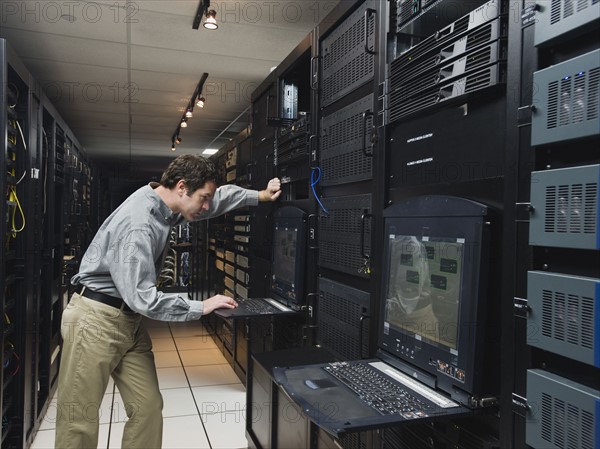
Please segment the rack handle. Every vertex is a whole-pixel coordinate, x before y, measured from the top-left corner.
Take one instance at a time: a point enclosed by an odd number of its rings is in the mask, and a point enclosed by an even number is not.
[[[318,67],[317,62],[320,57],[319,56],[315,56],[311,58],[310,62],[311,80],[310,87],[313,91],[317,91],[318,89],[318,82],[319,78],[318,73]]]
[[[364,210],[362,215],[361,218],[361,224],[360,245],[360,249],[362,257],[366,260],[370,260],[370,255],[365,254],[365,222],[367,218],[372,218],[372,214],[369,213],[368,210]]]
[[[376,13],[376,10],[371,8],[366,8],[365,11],[364,17],[365,29],[364,28],[365,34],[364,49],[367,54],[372,54],[372,55],[376,54],[376,51],[374,50],[369,49],[368,43],[369,19],[371,15]]]
[[[369,110],[362,112],[363,131],[362,142],[362,151],[366,158],[367,157],[373,157],[373,153],[371,152],[372,153],[367,152],[366,146],[367,124],[367,117],[371,117],[375,114]]]

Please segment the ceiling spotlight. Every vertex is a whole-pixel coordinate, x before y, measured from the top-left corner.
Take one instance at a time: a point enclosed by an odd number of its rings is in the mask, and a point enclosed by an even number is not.
[[[213,30],[217,29],[218,25],[216,19],[216,12],[213,8],[206,13],[206,17],[204,22],[203,25],[206,29]]]
[[[188,121],[192,116],[194,106],[198,100],[198,106],[203,107],[205,99],[202,96],[202,90],[205,82],[208,77],[208,73],[203,73],[201,78],[185,109],[175,130],[172,135],[171,140],[173,145],[171,150],[175,152],[176,145],[181,143],[182,140],[180,136],[181,128],[188,128]],[[201,5],[202,3],[209,0],[201,0]]]
[[[206,99],[204,97],[200,97],[197,102],[197,106],[201,108],[203,108],[205,104]]]

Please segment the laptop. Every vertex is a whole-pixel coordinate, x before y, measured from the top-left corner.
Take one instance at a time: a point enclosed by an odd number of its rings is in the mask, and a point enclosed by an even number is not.
[[[274,214],[274,224],[271,266],[271,280],[269,288],[269,297],[237,298],[238,307],[234,309],[216,309],[213,313],[223,318],[246,318],[258,316],[277,316],[298,314],[304,303],[304,283],[307,223],[306,215],[303,210],[292,206],[285,206],[278,209]]]
[[[488,211],[486,206],[469,200],[447,196],[426,196],[412,198],[395,204],[384,211],[384,236],[378,328],[378,349],[373,359],[274,368],[274,379],[302,409],[305,415],[330,434],[339,437],[346,433],[396,426],[402,423],[466,416],[497,403],[496,395],[488,393],[496,390],[499,382],[484,374],[484,358],[486,322],[485,305],[494,295],[487,286],[489,231],[485,224]]]

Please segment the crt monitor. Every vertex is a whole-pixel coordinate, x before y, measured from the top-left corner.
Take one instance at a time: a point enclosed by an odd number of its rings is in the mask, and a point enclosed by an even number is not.
[[[285,206],[278,209],[274,215],[274,228],[272,254],[272,267],[271,292],[275,297],[288,306],[297,310],[304,304],[304,281],[306,254],[306,215],[303,210],[290,206]]]
[[[485,317],[487,258],[486,206],[466,199],[444,196],[424,196],[409,199],[390,207],[384,211],[384,248],[381,316],[379,334],[379,349],[402,361],[404,366],[424,373],[433,380],[436,386],[467,405],[471,397],[480,393],[483,362],[483,334],[485,327]]]

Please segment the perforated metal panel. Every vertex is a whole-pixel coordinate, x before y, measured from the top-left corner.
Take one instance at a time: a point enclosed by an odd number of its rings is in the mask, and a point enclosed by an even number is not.
[[[369,356],[369,319],[364,318],[370,314],[370,293],[355,289],[326,278],[319,278],[319,299],[317,317],[318,315],[319,333],[319,344],[344,359],[356,359]]]
[[[534,45],[540,45],[545,44],[562,37],[566,38],[568,34],[575,32],[580,29],[592,25],[600,19],[600,1],[596,0],[552,0],[539,3],[539,7],[536,11]]]
[[[375,14],[365,14],[366,8],[372,8],[375,2],[369,1],[343,21],[335,30],[322,41],[321,46],[322,62],[321,107],[327,106],[370,80],[374,78],[374,55],[366,52],[365,44],[372,52],[375,48]],[[367,27],[365,27],[365,20],[368,20]]]
[[[371,153],[370,144],[370,131],[373,125],[373,115],[364,113],[373,113],[373,93],[334,113],[322,118],[320,136],[320,164],[322,171],[322,177],[321,184],[325,186],[360,181],[372,178],[372,157],[365,155]]]
[[[600,165],[585,166],[552,170],[532,172],[531,177],[531,204],[533,211],[531,215],[529,241],[530,245],[590,249],[600,249],[599,215],[600,211],[598,206],[600,182]]]
[[[321,212],[319,219],[319,265],[328,268],[363,277],[369,277],[362,270],[365,261],[362,250],[366,255],[370,255],[371,225],[371,219],[367,217],[371,212],[371,194],[330,198],[323,198],[322,202],[329,214]],[[364,248],[360,248],[362,240]]]
[[[527,370],[527,402],[530,408],[530,414],[526,422],[526,443],[534,448],[543,449],[595,449],[600,447],[600,427],[597,420],[600,419],[600,392],[570,380],[542,370]]]
[[[503,51],[504,46],[497,41],[505,32],[505,27],[502,20],[496,19],[477,27],[472,27],[466,33],[459,29],[455,33],[448,29],[450,36],[440,37],[436,46],[428,40],[414,47],[394,60],[390,66],[390,91],[402,90],[405,97],[415,94],[413,89],[428,87],[450,78],[458,73],[462,74],[505,57],[498,51]],[[451,63],[462,58],[461,63],[455,66]],[[494,48],[490,47],[491,42],[495,42]],[[485,53],[481,52],[482,48],[486,48]],[[420,46],[424,46],[423,50],[419,51]],[[479,53],[471,53],[475,50]],[[465,57],[468,53],[470,57]]]
[[[534,73],[533,79],[534,89],[534,96],[533,103],[535,107],[532,119],[531,145],[538,145],[569,140],[597,135],[600,131],[600,50],[596,50]]]
[[[598,367],[600,366],[600,343],[597,338],[600,333],[600,279],[536,271],[529,271],[528,276],[528,304],[531,310],[528,316],[528,327],[527,344],[546,350]]]
[[[506,64],[502,61],[500,62],[461,77],[456,78],[449,81],[443,82],[430,89],[420,92],[414,96],[406,98],[398,91],[390,95],[390,122],[394,121],[446,101],[452,100],[456,100],[470,94],[502,84],[506,83]]]
[[[367,438],[365,434],[356,432],[355,433],[351,433],[340,436],[339,441],[343,449],[367,449]]]

